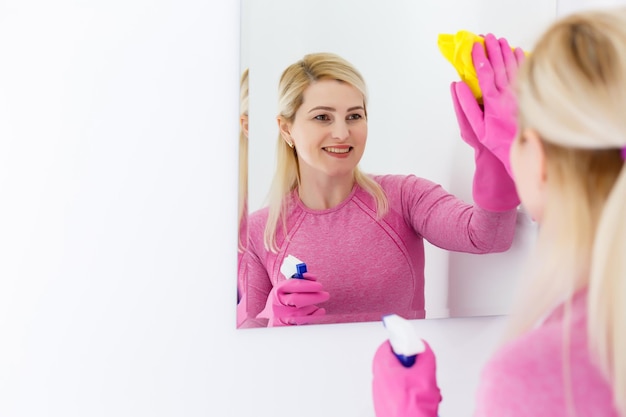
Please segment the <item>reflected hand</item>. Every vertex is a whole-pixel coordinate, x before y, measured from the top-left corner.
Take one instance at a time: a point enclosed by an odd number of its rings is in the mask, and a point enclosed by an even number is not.
[[[436,379],[436,361],[434,353],[428,344],[424,342],[426,349],[423,353],[419,354],[414,365],[408,368],[403,366],[396,357],[393,352],[389,341],[385,341],[376,351],[373,362],[373,381],[372,385],[375,413],[377,417],[437,417],[438,406],[442,398]]]
[[[498,39],[493,34],[487,34],[485,38],[485,46],[478,42],[474,43],[472,50],[472,58],[483,97],[483,106],[481,107],[469,89],[457,88],[458,103],[462,111],[479,141],[503,163],[507,171],[511,175],[509,155],[511,145],[517,133],[517,106],[512,88],[518,69],[525,59],[524,51],[520,48],[511,49],[506,39],[502,38]]]
[[[489,55],[489,60],[481,43],[475,43],[472,50],[472,55],[483,96],[483,106],[481,106],[465,82],[454,82],[451,86],[451,93],[455,112],[463,140],[474,148],[476,168],[473,183],[473,197],[477,205],[487,210],[496,211],[505,211],[517,207],[520,202],[510,170],[509,150],[517,132],[516,113],[516,104],[511,89],[511,84],[516,74],[519,63],[523,60],[524,54],[520,48],[512,50],[505,39],[498,40],[490,34],[485,37],[485,46]]]
[[[322,284],[318,282],[314,276],[309,273],[305,273],[302,279],[294,278],[281,281],[273,288],[268,297],[264,310],[256,316],[259,318],[269,318],[268,326],[298,325],[314,323],[316,319],[325,314],[325,309],[316,306],[316,304],[327,301],[330,297],[329,293],[323,290]]]
[[[516,189],[514,181],[500,160],[488,149],[482,144],[474,130],[472,124],[464,111],[461,103],[469,101],[477,102],[468,86],[463,82],[453,82],[450,89],[454,108],[462,139],[474,148],[475,170],[473,181],[473,199],[477,205],[487,210],[496,211],[505,211],[518,206],[520,202]]]

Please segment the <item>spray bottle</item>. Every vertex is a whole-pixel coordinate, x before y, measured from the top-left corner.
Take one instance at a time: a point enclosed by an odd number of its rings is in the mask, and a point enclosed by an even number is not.
[[[414,364],[418,355],[426,350],[424,343],[417,335],[413,327],[409,321],[398,315],[394,314],[390,314],[382,317],[383,323],[389,334],[389,339],[393,352],[403,366],[410,367]]]

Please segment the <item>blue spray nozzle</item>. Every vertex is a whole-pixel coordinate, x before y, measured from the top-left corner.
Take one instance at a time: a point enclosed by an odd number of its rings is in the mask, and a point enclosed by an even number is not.
[[[304,273],[308,272],[307,271],[307,267],[305,263],[300,263],[295,266],[296,270],[296,273],[291,277],[294,278],[303,278]]]
[[[404,367],[410,367],[415,363],[417,356],[417,354],[408,356],[400,354],[393,352],[396,357]]]

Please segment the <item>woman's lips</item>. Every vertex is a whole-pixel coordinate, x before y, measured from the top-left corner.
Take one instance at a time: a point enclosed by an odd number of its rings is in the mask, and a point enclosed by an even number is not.
[[[350,146],[333,146],[331,147],[323,147],[322,149],[331,156],[336,157],[347,157],[354,147]]]

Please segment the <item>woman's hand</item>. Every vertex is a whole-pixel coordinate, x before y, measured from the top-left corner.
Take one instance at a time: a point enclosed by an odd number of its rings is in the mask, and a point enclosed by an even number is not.
[[[374,357],[373,364],[373,381],[372,385],[375,413],[377,417],[438,417],[438,406],[442,398],[436,379],[436,362],[434,353],[428,344],[424,342],[426,350],[418,355],[414,364],[410,367],[404,367],[393,353],[390,343],[387,341],[380,345]]]
[[[324,302],[328,300],[330,296],[328,292],[324,291],[322,286],[313,275],[309,273],[305,273],[303,278],[291,278],[280,282],[273,288],[268,297],[266,305],[263,311],[257,315],[257,318],[269,318],[268,326],[298,325],[314,323],[315,319],[325,314],[325,309],[318,307],[316,304]]]
[[[511,145],[517,134],[517,107],[513,90],[514,81],[519,67],[523,62],[525,57],[524,51],[519,48],[512,50],[505,38],[497,39],[493,34],[487,34],[485,38],[485,46],[475,42],[472,51],[472,58],[483,97],[483,106],[479,105],[469,88],[457,87],[458,104],[461,110],[479,141],[503,163],[509,175],[511,174],[509,156]]]
[[[512,51],[505,39],[498,40],[492,35],[486,35],[485,40],[485,49],[478,41],[473,46],[472,55],[483,96],[483,105],[481,106],[468,86],[463,82],[455,82],[451,84],[451,93],[455,112],[463,140],[474,148],[476,168],[474,176],[473,189],[474,200],[478,206],[491,211],[505,211],[517,207],[520,202],[510,170],[509,154],[511,145],[517,133],[517,122],[516,105],[511,85],[524,54],[520,48]]]

